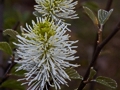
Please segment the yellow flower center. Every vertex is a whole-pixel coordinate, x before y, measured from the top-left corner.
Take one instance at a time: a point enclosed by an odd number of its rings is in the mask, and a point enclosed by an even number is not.
[[[45,39],[47,37],[48,40],[51,36],[55,35],[55,31],[56,30],[52,29],[51,25],[52,26],[50,22],[48,21],[44,21],[46,22],[41,22],[36,24],[33,28],[33,32],[38,36],[39,40],[40,40],[44,41]],[[46,36],[45,38],[45,34]]]

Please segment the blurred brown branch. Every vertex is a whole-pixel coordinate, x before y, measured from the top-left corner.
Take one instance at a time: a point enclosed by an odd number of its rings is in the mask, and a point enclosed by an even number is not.
[[[20,22],[19,21],[17,22],[16,23],[13,28],[13,30],[17,30],[18,26],[19,28]]]
[[[106,10],[109,11],[112,5],[113,1],[114,0],[108,0],[106,7],[105,11]]]

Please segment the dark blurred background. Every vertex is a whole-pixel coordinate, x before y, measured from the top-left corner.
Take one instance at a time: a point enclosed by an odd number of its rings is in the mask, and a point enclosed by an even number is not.
[[[84,76],[84,75],[89,64],[92,56],[95,44],[96,36],[98,30],[90,19],[85,13],[82,7],[83,5],[88,7],[92,10],[93,10],[96,15],[97,15],[97,11],[100,9],[106,9],[109,0],[81,0],[77,1],[79,2],[77,6],[76,5],[76,10],[79,16],[79,19],[73,20],[65,20],[70,23],[71,23],[71,26],[69,28],[73,31],[69,33],[72,35],[71,40],[79,40],[79,43],[77,43],[78,47],[77,51],[78,51],[77,55],[80,57],[76,62],[82,65],[78,68],[76,68],[80,75]],[[14,28],[14,26],[18,23],[20,23],[20,25],[25,26],[25,24],[26,22],[30,24],[32,19],[35,20],[35,16],[32,13],[34,10],[33,6],[36,4],[34,0],[0,0],[0,32],[3,30],[10,28]],[[97,75],[104,76],[112,78],[116,80],[118,84],[118,88],[115,90],[120,90],[120,30],[110,41],[103,49],[98,58],[96,65]],[[114,10],[110,18],[107,22],[104,27],[103,34],[103,39],[105,39],[114,29],[117,25],[120,20],[120,0],[113,0],[111,6],[109,7],[114,9]],[[96,84],[88,84],[84,90],[113,90],[102,85]],[[7,65],[6,64],[6,60],[8,57],[6,54],[2,53],[0,57],[1,60],[0,65],[2,68],[4,68],[0,70],[0,76],[2,77],[3,73],[4,75],[4,71],[3,69],[5,69]],[[74,90],[80,84],[80,80],[72,80],[72,82],[70,82],[69,87],[70,88],[66,87],[65,88],[64,90]],[[12,45],[13,49],[14,47],[10,41],[12,41],[12,39],[1,35],[3,34],[1,33],[0,34],[0,41],[8,41]],[[18,26],[17,31],[20,31]]]

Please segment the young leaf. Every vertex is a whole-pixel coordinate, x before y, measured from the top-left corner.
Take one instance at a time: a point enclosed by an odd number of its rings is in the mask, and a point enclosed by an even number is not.
[[[100,24],[103,25],[104,25],[109,18],[113,11],[113,10],[112,8],[109,12],[101,9],[98,11],[98,19]]]
[[[86,13],[91,19],[95,25],[98,25],[98,20],[94,13],[93,12],[93,11],[86,7],[83,7]]]
[[[83,77],[79,75],[75,69],[71,68],[68,68],[65,70],[67,74],[68,74],[71,79],[79,79],[83,80]]]
[[[84,6],[88,7],[92,10],[97,11],[99,8],[98,4],[96,2],[92,1],[89,1],[81,3],[82,6]]]
[[[91,67],[90,72],[89,79],[93,79],[96,73],[96,72],[93,67]]]
[[[18,35],[18,32],[15,31],[11,29],[7,29],[3,31],[4,36],[5,35],[8,35],[15,39],[17,39],[16,35]]]
[[[22,84],[21,83],[15,80],[11,79],[9,80],[8,80],[2,83],[2,85],[0,85],[0,87],[4,87],[14,90],[12,89],[19,90],[25,90],[25,87],[20,85]]]
[[[115,80],[112,79],[107,77],[100,76],[98,77],[94,80],[92,81],[94,81],[101,84],[109,87],[114,89],[117,88],[117,84]]]
[[[12,55],[12,50],[10,46],[7,42],[0,42],[0,50],[4,51],[5,52],[10,55]]]

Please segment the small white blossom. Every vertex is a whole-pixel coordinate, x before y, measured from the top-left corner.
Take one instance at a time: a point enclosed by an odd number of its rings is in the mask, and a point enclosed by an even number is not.
[[[37,11],[43,15],[44,16],[51,17],[56,20],[61,19],[59,18],[64,19],[66,18],[67,19],[74,19],[78,18],[75,10],[74,11],[75,7],[75,4],[76,6],[78,2],[77,1],[73,2],[73,0],[35,0],[38,5],[36,5],[34,6],[36,11]]]
[[[79,65],[72,64],[68,62],[70,61],[74,61],[74,60],[79,57],[75,57],[74,55],[76,52],[77,51],[72,49],[77,48],[77,46],[72,46],[73,44],[77,42],[78,41],[69,41],[69,37],[71,36],[65,34],[67,30],[66,27],[68,27],[64,24],[61,24],[61,21],[58,22],[56,26],[53,21],[49,22],[48,20],[40,18],[37,18],[37,22],[36,24],[33,20],[32,22],[33,26],[31,27],[30,25],[26,24],[27,29],[21,27],[22,32],[23,31],[22,35],[17,35],[19,43],[13,43],[17,46],[17,50],[16,52],[19,58],[21,58],[21,60],[17,61],[16,59],[16,62],[20,65],[17,67],[17,71],[21,70],[25,70],[26,71],[25,76],[25,78],[19,80],[25,80],[26,82],[22,84],[26,84],[29,86],[27,90],[42,90],[46,87],[47,89],[47,84],[51,86],[51,87],[55,87],[56,90],[59,89],[61,89],[60,84],[67,85],[67,81],[65,80],[70,80],[70,78],[65,71],[66,68],[71,67],[76,67]],[[49,83],[52,79],[53,83]]]

